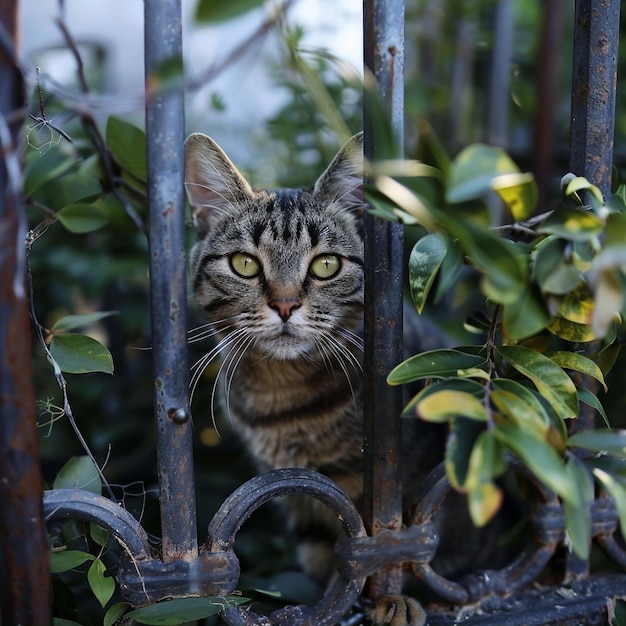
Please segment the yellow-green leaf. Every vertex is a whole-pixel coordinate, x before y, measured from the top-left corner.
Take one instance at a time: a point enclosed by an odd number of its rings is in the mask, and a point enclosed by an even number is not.
[[[573,322],[557,315],[546,328],[550,333],[567,341],[574,343],[584,343],[592,341],[597,337],[590,326]]]
[[[492,180],[492,187],[498,194],[508,207],[515,221],[522,221],[531,216],[536,207],[538,199],[538,190],[536,182],[532,173],[512,173],[500,175]]]
[[[502,491],[492,482],[484,482],[468,489],[468,503],[470,515],[474,525],[481,527],[488,523],[498,511],[501,505],[503,498]]]
[[[603,374],[600,368],[589,358],[579,353],[567,351],[558,351],[545,354],[558,365],[562,368],[576,371],[591,377],[599,381],[606,392],[608,390],[604,380]]]
[[[448,178],[446,190],[446,201],[452,204],[482,197],[488,191],[492,189],[492,180],[502,174],[519,173],[519,169],[506,152],[500,148],[478,144],[473,144],[463,149],[453,161],[448,172]]]
[[[604,221],[594,213],[590,211],[581,209],[562,208],[554,211],[544,220],[537,230],[541,233],[555,234],[573,241],[587,241],[600,235],[604,229]]]
[[[422,399],[416,406],[417,415],[421,418],[433,422],[444,422],[457,417],[464,417],[479,421],[487,421],[488,417],[486,410],[481,401],[474,396],[466,392],[449,389],[430,394]]]
[[[554,409],[558,416],[564,419],[576,417],[578,413],[578,401],[575,385],[567,374],[555,363],[547,357],[533,350],[520,346],[502,346],[495,349],[499,355],[506,360],[519,372],[531,380],[537,389]]]

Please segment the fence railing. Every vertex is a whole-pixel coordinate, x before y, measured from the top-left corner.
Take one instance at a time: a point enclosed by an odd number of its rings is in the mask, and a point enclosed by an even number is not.
[[[155,366],[155,407],[163,545],[160,553],[154,553],[140,524],[126,511],[105,498],[77,490],[45,492],[43,501],[45,520],[78,519],[96,523],[110,531],[125,551],[117,576],[124,597],[134,606],[178,595],[225,596],[238,589],[239,564],[233,549],[235,534],[252,513],[268,500],[296,493],[319,499],[337,513],[347,533],[337,547],[338,579],[315,607],[285,607],[267,616],[231,606],[221,613],[228,624],[337,624],[362,592],[366,577],[372,577],[370,592],[374,596],[400,593],[403,565],[407,564],[432,593],[449,605],[428,611],[428,624],[454,624],[465,605],[481,603],[481,615],[463,620],[468,624],[605,624],[607,601],[623,594],[626,577],[618,573],[589,577],[589,564],[571,558],[558,588],[540,593],[531,586],[565,538],[564,514],[557,497],[531,477],[541,498],[531,517],[532,541],[507,567],[497,571],[471,573],[462,583],[442,578],[430,565],[438,545],[431,519],[451,488],[444,473],[437,469],[425,483],[413,527],[403,529],[399,466],[401,397],[384,382],[390,369],[401,360],[403,234],[401,226],[370,216],[366,217],[366,303],[365,524],[349,499],[326,477],[304,470],[276,470],[245,483],[225,501],[210,523],[206,543],[198,547],[187,379],[182,147],[184,130],[182,91],[147,93],[148,179],[150,210],[150,265]],[[23,209],[13,173],[18,157],[15,151],[19,120],[5,122],[22,92],[6,37],[15,39],[15,6],[0,4],[3,28],[0,55],[0,90],[0,142],[4,156],[0,168],[0,192],[4,201],[0,211],[0,341],[3,348],[0,373],[2,400],[0,407],[0,573],[2,624],[49,624],[47,550],[41,510],[34,400],[29,363],[27,309],[21,248],[24,238]],[[608,193],[611,173],[619,12],[619,1],[577,0],[572,102],[571,169]],[[366,0],[364,24],[366,64],[374,76],[400,146],[403,133],[403,0]],[[154,0],[145,2],[146,68],[148,79],[163,61],[181,56],[180,0]],[[592,505],[592,535],[619,568],[626,569],[626,552],[618,539],[618,517],[613,499],[601,496]],[[366,118],[365,150],[368,156],[377,156],[377,136]]]

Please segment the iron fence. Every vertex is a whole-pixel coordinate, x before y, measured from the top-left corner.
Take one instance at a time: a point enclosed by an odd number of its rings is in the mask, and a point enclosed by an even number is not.
[[[366,308],[365,521],[332,481],[312,471],[289,469],[272,471],[246,482],[225,501],[209,525],[206,542],[198,547],[187,386],[182,146],[184,129],[182,91],[164,93],[147,93],[146,117],[150,211],[150,265],[155,376],[155,405],[163,545],[157,554],[139,523],[115,502],[80,490],[55,490],[44,493],[42,518],[36,440],[34,401],[26,344],[27,312],[20,248],[24,233],[21,199],[12,177],[18,124],[0,127],[3,161],[0,171],[2,197],[0,261],[0,341],[4,347],[0,375],[3,402],[0,406],[0,498],[4,505],[0,522],[0,585],[2,589],[2,624],[50,624],[48,609],[47,554],[43,521],[73,519],[94,522],[111,532],[125,552],[117,576],[123,595],[133,606],[171,597],[228,595],[238,588],[239,564],[232,545],[239,528],[258,507],[272,499],[296,493],[320,500],[337,513],[346,532],[336,549],[338,578],[316,606],[286,606],[265,617],[247,608],[228,608],[221,614],[228,624],[337,624],[357,601],[369,576],[371,596],[401,593],[402,571],[408,568],[442,604],[428,611],[428,624],[492,624],[496,625],[607,624],[611,598],[623,595],[626,577],[619,573],[589,576],[589,563],[569,558],[561,579],[542,593],[531,586],[565,539],[564,513],[558,498],[513,461],[513,466],[534,484],[540,497],[530,516],[531,542],[502,570],[474,572],[459,582],[442,577],[430,566],[439,542],[431,520],[451,488],[441,467],[433,472],[424,484],[413,526],[403,529],[399,466],[401,397],[384,382],[388,371],[402,359],[402,227],[371,216],[366,217]],[[619,13],[619,0],[577,0],[574,72],[572,99],[571,169],[608,192],[611,172]],[[403,136],[403,0],[365,0],[365,63],[374,75],[398,140]],[[148,79],[163,61],[181,57],[180,0],[145,0],[146,68]],[[619,568],[626,569],[626,552],[618,537],[618,518],[614,501],[602,494],[592,505],[592,536]],[[15,79],[14,62],[4,45],[0,54],[0,82],[4,85]],[[3,37],[14,33],[15,5],[2,3]],[[1,93],[2,114],[18,108],[7,96],[21,94],[19,79]],[[366,118],[366,155],[377,156],[377,138]],[[349,623],[362,619],[357,612]]]

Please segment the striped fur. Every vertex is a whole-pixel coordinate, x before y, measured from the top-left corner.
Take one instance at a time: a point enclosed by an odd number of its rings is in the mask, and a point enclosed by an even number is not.
[[[363,261],[361,136],[357,136],[347,143],[311,189],[272,191],[252,189],[217,144],[204,135],[192,134],[185,143],[185,183],[199,239],[190,256],[194,296],[219,334],[227,389],[224,400],[235,429],[244,440],[261,470],[285,467],[316,469],[333,479],[358,505],[362,495],[362,392]],[[301,560],[306,571],[318,580],[325,580],[332,572],[332,545],[339,523],[329,509],[309,498],[292,497],[287,503],[290,519],[301,539]]]

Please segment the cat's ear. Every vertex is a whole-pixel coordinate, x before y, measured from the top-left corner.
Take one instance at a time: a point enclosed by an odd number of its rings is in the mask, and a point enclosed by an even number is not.
[[[318,197],[328,202],[338,202],[355,213],[360,218],[364,211],[363,178],[363,134],[359,133],[351,138],[342,148],[325,171],[316,182],[313,193]]]
[[[254,195],[250,186],[217,143],[207,136],[200,133],[194,133],[187,138],[184,145],[185,177],[185,187],[192,210],[193,223],[201,235],[209,230],[212,214],[218,214],[228,210],[231,206],[246,201]]]

